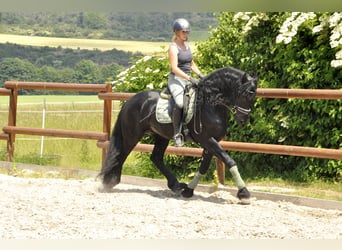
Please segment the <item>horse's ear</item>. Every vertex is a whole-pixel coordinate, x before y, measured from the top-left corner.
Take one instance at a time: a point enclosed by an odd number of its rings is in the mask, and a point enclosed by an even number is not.
[[[258,81],[258,77],[257,70],[254,70],[252,74],[252,76],[254,79],[255,88],[257,88]]]
[[[258,78],[257,71],[255,69],[252,73],[252,77],[257,79]]]

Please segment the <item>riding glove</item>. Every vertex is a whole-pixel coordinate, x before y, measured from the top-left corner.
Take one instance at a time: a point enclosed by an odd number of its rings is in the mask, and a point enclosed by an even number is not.
[[[198,85],[199,81],[199,80],[192,77],[191,76],[189,81],[193,84]]]

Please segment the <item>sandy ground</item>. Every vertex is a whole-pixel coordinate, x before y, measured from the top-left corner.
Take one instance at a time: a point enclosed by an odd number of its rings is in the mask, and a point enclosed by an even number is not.
[[[195,192],[194,197],[187,199],[177,196],[170,191],[159,187],[146,187],[134,185],[120,184],[110,193],[102,193],[98,192],[99,183],[92,178],[81,180],[70,180],[47,178],[26,178],[16,177],[0,174],[0,239],[342,239],[342,210],[326,210],[295,205],[291,203],[252,199],[251,205],[240,205],[237,199],[229,193],[224,191],[218,191],[213,193]]]

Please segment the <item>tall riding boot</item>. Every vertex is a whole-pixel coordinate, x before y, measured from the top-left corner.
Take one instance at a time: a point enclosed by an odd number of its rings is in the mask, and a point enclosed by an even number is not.
[[[174,130],[174,144],[176,147],[180,147],[184,145],[184,140],[183,136],[181,132],[182,128],[182,109],[178,107],[175,105],[172,112],[172,118]]]

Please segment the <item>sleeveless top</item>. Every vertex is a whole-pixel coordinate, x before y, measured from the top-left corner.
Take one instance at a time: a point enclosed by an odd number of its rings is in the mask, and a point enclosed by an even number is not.
[[[173,46],[177,46],[178,52],[178,65],[177,65],[182,71],[188,75],[190,75],[191,71],[191,61],[193,60],[193,56],[190,48],[186,43],[186,49],[184,50],[180,48],[174,43]]]

